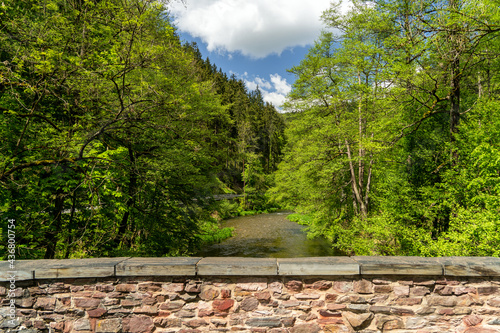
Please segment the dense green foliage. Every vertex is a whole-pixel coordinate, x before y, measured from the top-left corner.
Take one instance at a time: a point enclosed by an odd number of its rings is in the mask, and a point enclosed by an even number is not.
[[[309,217],[309,231],[312,236],[326,236],[338,250],[353,254],[442,256],[442,255],[500,256],[500,76],[500,3],[496,0],[465,1],[459,0],[434,1],[424,0],[356,0],[348,13],[341,14],[336,4],[324,13],[323,20],[330,29],[324,32],[302,62],[291,70],[298,77],[286,108],[293,113],[288,119],[287,140],[284,159],[276,175],[276,187],[272,190],[275,200]]]
[[[214,241],[228,236],[229,230],[218,231],[217,225],[221,216],[239,208],[212,199],[214,194],[231,192],[262,193],[271,185],[268,176],[279,162],[283,140],[284,124],[274,107],[264,102],[259,91],[248,92],[242,81],[227,77],[207,60],[203,61],[195,45],[182,45],[170,23],[163,2],[151,0],[75,0],[25,1],[5,0],[0,5],[0,223],[3,235],[0,250],[5,249],[6,219],[16,219],[17,258],[61,258],[91,256],[142,255],[189,255],[204,241]],[[244,209],[266,202],[251,202],[245,195]]]

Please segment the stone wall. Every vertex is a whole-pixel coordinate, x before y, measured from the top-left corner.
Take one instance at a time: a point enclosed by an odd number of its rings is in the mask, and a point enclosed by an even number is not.
[[[361,332],[459,332],[475,333],[500,332],[500,258],[433,258],[395,257],[327,257],[322,258],[274,259],[229,258],[108,258],[98,259],[19,261],[11,268],[7,262],[0,262],[0,332],[72,332],[77,333],[100,332],[170,333],[177,332],[264,332],[268,333]]]

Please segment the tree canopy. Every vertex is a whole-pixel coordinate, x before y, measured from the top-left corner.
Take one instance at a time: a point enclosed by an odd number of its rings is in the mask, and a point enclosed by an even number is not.
[[[404,255],[500,255],[498,184],[498,130],[500,10],[498,1],[485,0],[475,3],[460,0],[434,1],[381,0],[369,1],[355,0],[347,13],[341,13],[339,4],[334,4],[322,16],[327,27],[302,62],[291,70],[297,77],[286,108],[293,114],[288,123],[285,154],[277,172],[273,197],[290,208],[313,216],[308,228],[311,236],[326,236],[333,246],[349,254]]]
[[[181,255],[193,253],[202,240],[201,236],[218,221],[212,217],[220,208],[212,196],[229,191],[243,192],[248,181],[248,164],[258,168],[263,176],[274,170],[280,158],[284,126],[280,116],[272,105],[263,102],[260,92],[248,92],[242,82],[233,77],[229,78],[207,60],[203,61],[195,45],[183,45],[169,21],[168,12],[163,2],[154,0],[17,1],[5,0],[0,6],[0,224],[5,234],[7,219],[16,219],[18,258],[61,258],[89,256],[142,255]]]

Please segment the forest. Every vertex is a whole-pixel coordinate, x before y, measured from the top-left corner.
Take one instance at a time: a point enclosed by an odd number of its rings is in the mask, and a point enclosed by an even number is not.
[[[342,13],[338,4],[325,11],[322,18],[327,27],[303,61],[291,70],[297,77],[287,108],[292,114],[286,130],[287,143],[283,160],[277,172],[273,198],[300,213],[293,218],[309,225],[309,236],[325,236],[337,249],[349,254],[370,255],[459,256],[500,256],[500,56],[500,2],[496,0],[465,1],[461,0],[375,0],[371,1],[352,1],[353,5],[349,12]]]
[[[7,247],[7,222],[15,220],[17,258],[68,258],[118,256],[167,256],[192,254],[203,242],[230,236],[230,231],[218,228],[221,219],[255,207],[265,210],[267,203],[264,188],[279,161],[284,143],[284,121],[274,107],[264,102],[260,90],[248,91],[242,81],[226,75],[207,59],[203,59],[196,45],[182,43],[171,23],[164,2],[150,0],[74,0],[28,1],[4,0],[0,7],[0,225],[2,229],[0,256],[5,255]],[[215,194],[245,193],[241,202],[215,201]]]
[[[334,248],[348,255],[500,256],[500,2],[496,0],[395,0],[353,1],[349,12],[341,12],[341,3],[333,3],[321,18],[326,27],[301,63],[289,70],[297,77],[282,114],[264,99],[259,89],[250,92],[239,78],[225,74],[201,54],[196,44],[181,41],[168,14],[168,3],[155,0],[3,0],[0,9],[0,258],[6,254],[8,221],[16,221],[16,258],[70,258],[120,256],[191,256],[201,245],[230,236],[231,231],[221,228],[221,220],[234,215],[284,209],[296,211],[290,218],[307,226],[309,237],[325,237]],[[223,194],[240,194],[238,200],[216,200]]]

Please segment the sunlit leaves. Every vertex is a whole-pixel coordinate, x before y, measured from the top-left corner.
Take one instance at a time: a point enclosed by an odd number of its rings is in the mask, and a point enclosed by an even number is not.
[[[298,78],[290,95],[289,110],[297,113],[291,117],[286,154],[277,174],[276,199],[286,203],[289,208],[312,214],[309,231],[311,235],[323,235],[331,241],[333,246],[347,253],[396,255],[498,255],[498,220],[492,216],[499,210],[499,176],[498,123],[494,115],[498,110],[498,62],[499,32],[498,5],[495,1],[484,1],[477,5],[467,1],[354,1],[350,12],[343,15],[335,5],[322,16],[331,30],[323,33],[302,62],[291,70]],[[359,201],[351,189],[354,183],[367,184],[368,160],[371,174],[368,214],[359,214]]]

